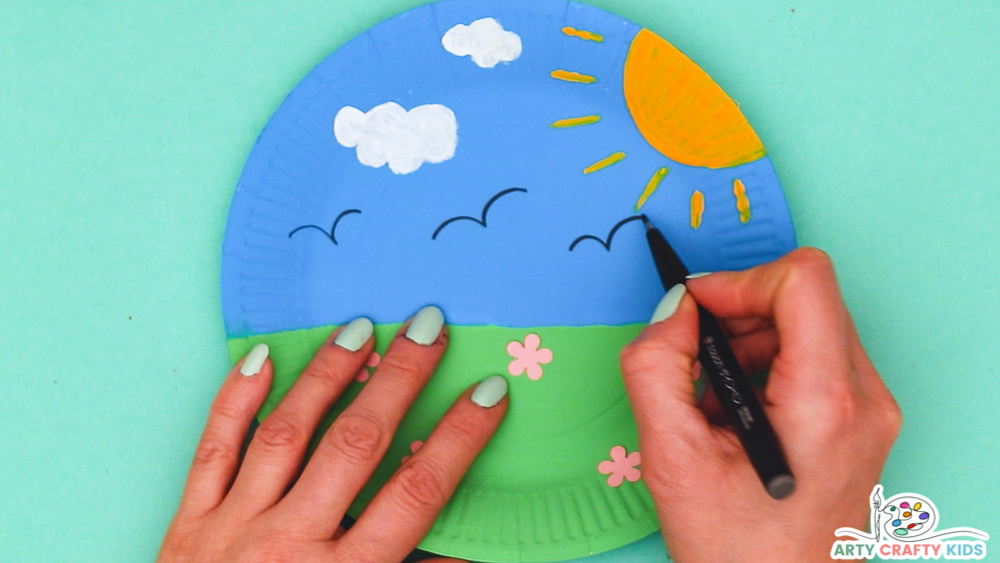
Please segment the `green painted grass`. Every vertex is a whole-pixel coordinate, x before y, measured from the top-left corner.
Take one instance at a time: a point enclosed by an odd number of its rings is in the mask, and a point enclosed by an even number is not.
[[[620,444],[631,452],[638,448],[637,434],[620,374],[618,352],[642,330],[643,324],[619,326],[511,328],[492,326],[450,326],[451,341],[439,368],[403,422],[379,469],[351,509],[356,516],[399,465],[412,440],[426,440],[438,420],[462,391],[491,374],[505,374],[510,384],[510,408],[506,419],[488,447],[472,466],[461,488],[498,491],[504,494],[539,494],[571,483],[606,480],[597,470],[598,462],[609,458],[609,449]],[[317,349],[335,327],[329,326],[229,340],[229,348],[234,363],[259,341],[268,343],[276,370],[273,387],[258,417],[262,419],[275,408]],[[541,336],[541,347],[553,350],[553,361],[545,366],[542,378],[532,381],[526,375],[510,376],[507,368],[513,358],[505,352],[509,341],[521,341],[531,332]],[[400,324],[376,326],[376,351],[383,355]],[[366,383],[354,382],[328,415],[323,431]],[[641,483],[622,485],[638,490],[641,497],[649,497]],[[651,529],[655,529],[655,517],[650,513]],[[611,499],[619,490],[611,490]]]

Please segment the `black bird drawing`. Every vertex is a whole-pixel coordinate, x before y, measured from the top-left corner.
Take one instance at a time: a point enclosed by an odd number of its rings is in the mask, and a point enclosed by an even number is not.
[[[330,239],[334,245],[338,244],[335,234],[336,230],[338,224],[344,216],[356,213],[360,215],[361,211],[357,209],[349,209],[340,213],[334,221],[329,233],[317,225],[304,225],[296,228],[291,231],[288,236],[290,238],[296,233],[305,229],[315,229],[323,233],[326,237]]]
[[[487,215],[490,208],[498,199],[510,193],[517,192],[527,193],[526,189],[518,187],[513,187],[501,191],[493,196],[484,206],[480,219],[468,216],[459,216],[448,219],[441,224],[433,233],[432,238],[434,241],[443,228],[454,222],[462,220],[468,220],[480,224],[484,229],[487,225]]]
[[[641,220],[643,216],[641,215],[636,215],[624,219],[615,224],[608,234],[606,241],[599,238],[593,235],[583,235],[574,240],[571,244],[568,250],[573,251],[576,245],[582,241],[588,239],[594,240],[601,244],[608,251],[610,252],[612,240],[617,231],[624,225],[633,221]]]

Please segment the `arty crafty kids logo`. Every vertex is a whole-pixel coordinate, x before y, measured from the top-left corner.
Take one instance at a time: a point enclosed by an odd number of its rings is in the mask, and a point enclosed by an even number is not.
[[[863,559],[877,557],[888,560],[911,559],[983,559],[988,551],[985,541],[990,538],[985,532],[972,528],[951,528],[937,531],[938,512],[933,502],[921,495],[910,493],[897,494],[885,501],[882,497],[882,486],[877,484],[871,495],[871,533],[847,527],[837,529],[835,535],[839,537],[853,537],[854,541],[839,540],[834,543],[830,554],[832,559]]]

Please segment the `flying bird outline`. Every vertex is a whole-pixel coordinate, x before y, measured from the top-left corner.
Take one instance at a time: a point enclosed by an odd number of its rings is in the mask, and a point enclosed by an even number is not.
[[[316,225],[305,225],[295,228],[288,234],[289,239],[296,233],[304,229],[312,228],[320,231],[328,238],[332,241],[334,245],[338,245],[338,241],[336,240],[335,233],[338,224],[344,216],[355,213],[361,214],[361,211],[357,209],[349,209],[340,213],[334,221],[331,228],[331,230],[328,234],[324,229]]]
[[[485,205],[482,211],[481,219],[468,216],[460,216],[449,218],[439,225],[432,235],[432,240],[435,240],[442,229],[451,223],[462,220],[467,220],[475,222],[485,228],[487,227],[487,215],[490,208],[498,199],[510,193],[517,192],[527,193],[526,189],[518,187],[513,187],[501,191],[494,195]]]
[[[582,241],[588,239],[594,240],[601,244],[608,251],[610,252],[612,240],[617,231],[624,225],[630,222],[643,219],[643,215],[634,215],[619,221],[610,231],[606,241],[599,238],[593,235],[583,235],[574,240],[569,247],[569,251],[573,251],[576,245]]]

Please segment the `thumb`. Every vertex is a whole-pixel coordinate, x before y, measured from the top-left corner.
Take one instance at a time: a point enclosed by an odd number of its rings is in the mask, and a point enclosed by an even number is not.
[[[704,455],[712,438],[709,422],[697,405],[695,388],[691,373],[698,354],[698,315],[696,303],[683,284],[677,284],[665,295],[654,313],[652,321],[635,340],[623,349],[620,358],[623,377],[638,428],[644,464],[653,464],[660,455],[672,465],[685,458]],[[685,451],[691,456],[682,456]]]

